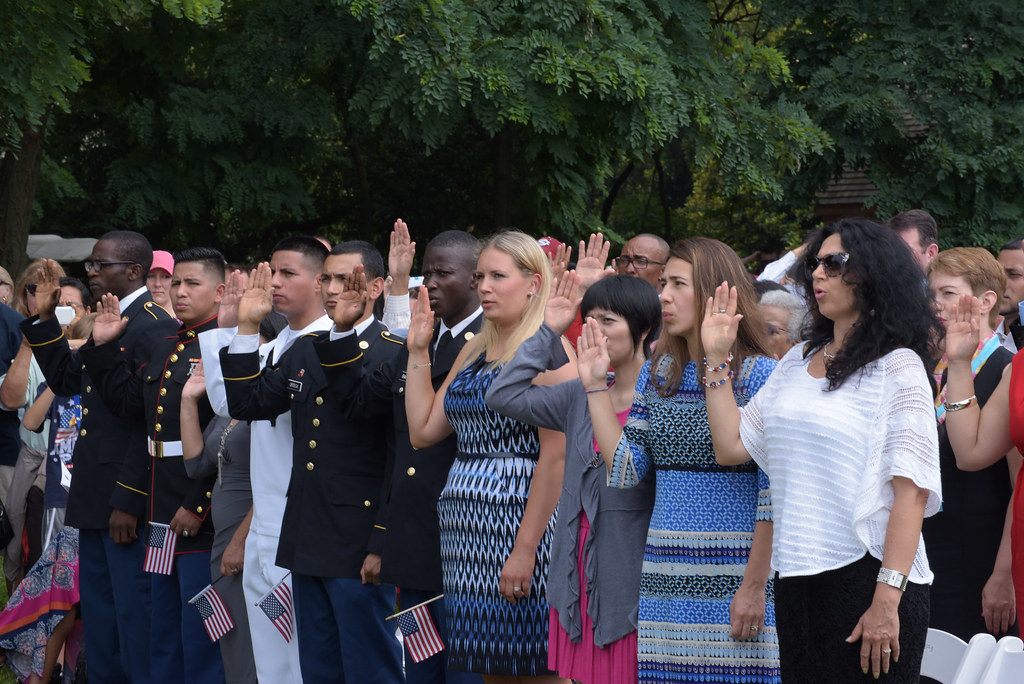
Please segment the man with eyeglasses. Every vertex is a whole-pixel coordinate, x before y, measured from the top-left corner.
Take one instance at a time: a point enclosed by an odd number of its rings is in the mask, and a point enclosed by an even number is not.
[[[80,351],[71,351],[54,313],[61,293],[56,262],[44,260],[36,292],[39,315],[22,323],[22,330],[51,388],[59,397],[81,393],[83,418],[73,457],[75,465],[65,521],[80,530],[80,577],[81,601],[91,680],[122,683],[150,681],[149,653],[150,581],[143,569],[145,546],[139,539],[139,523],[145,513],[149,488],[149,472],[135,466],[147,460],[128,456],[148,454],[146,419],[119,417],[106,406],[84,364]],[[145,236],[128,230],[105,233],[95,245],[85,267],[94,302],[109,292],[118,297],[126,324],[116,343],[130,359],[134,370],[146,363],[156,343],[175,333],[177,322],[163,309],[154,303],[144,284],[152,259],[152,248]]]
[[[670,248],[667,242],[659,236],[648,233],[643,233],[635,236],[628,241],[623,248],[620,256],[614,259],[614,265],[618,274],[641,278],[650,283],[660,295],[661,289],[661,278],[668,259]]]

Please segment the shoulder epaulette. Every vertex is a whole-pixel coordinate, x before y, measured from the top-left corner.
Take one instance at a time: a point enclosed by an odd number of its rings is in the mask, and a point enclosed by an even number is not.
[[[389,331],[386,330],[381,332],[382,339],[386,340],[393,343],[400,345],[404,345],[404,339],[401,337],[393,334]]]
[[[160,320],[160,317],[152,310],[154,306],[160,309],[159,305],[151,301],[144,304],[144,310],[152,316],[155,320]]]

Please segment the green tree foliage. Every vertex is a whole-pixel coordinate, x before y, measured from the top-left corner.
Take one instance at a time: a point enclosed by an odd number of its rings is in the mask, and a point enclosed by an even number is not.
[[[987,0],[967,2],[882,2],[862,0],[823,3],[807,0],[766,5],[766,22],[780,28],[779,49],[790,57],[795,88],[792,95],[831,136],[836,146],[804,168],[790,189],[794,196],[809,197],[846,163],[863,170],[880,189],[872,201],[880,218],[913,207],[925,208],[939,219],[942,244],[993,246],[1024,231],[1024,102],[1024,4]]]

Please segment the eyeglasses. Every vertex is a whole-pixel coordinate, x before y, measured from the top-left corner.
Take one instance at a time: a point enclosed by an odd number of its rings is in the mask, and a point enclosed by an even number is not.
[[[100,272],[104,267],[112,265],[131,265],[137,263],[132,261],[94,261],[88,260],[84,262],[84,267],[87,272]]]
[[[824,255],[823,257],[813,256],[808,256],[806,262],[807,273],[810,274],[820,265],[823,269],[824,274],[830,278],[836,277],[845,274],[846,266],[850,258],[849,253],[841,252],[837,252]]]
[[[25,288],[28,293],[34,296],[36,293],[37,287],[37,283],[30,283],[25,285]]]
[[[662,262],[651,260],[645,257],[635,257],[622,256],[612,259],[616,268],[621,269],[627,268],[631,265],[637,270],[646,270],[651,264],[660,265],[665,265],[666,262]]]
[[[772,324],[767,324],[767,331],[769,335],[774,336],[788,333],[788,329],[783,327]]]

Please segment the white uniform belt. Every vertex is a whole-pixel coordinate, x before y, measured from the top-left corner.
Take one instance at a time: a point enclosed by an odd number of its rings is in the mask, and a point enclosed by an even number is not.
[[[148,446],[150,455],[155,458],[178,457],[183,456],[183,446],[181,441],[176,441],[164,442],[158,441],[148,438]]]

